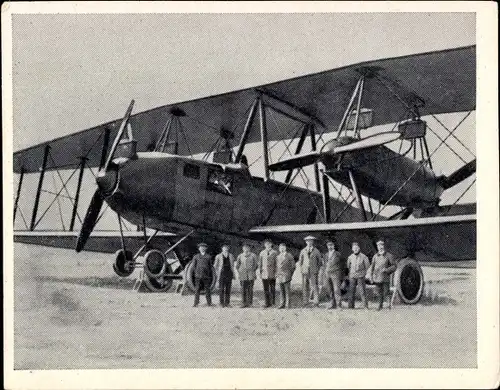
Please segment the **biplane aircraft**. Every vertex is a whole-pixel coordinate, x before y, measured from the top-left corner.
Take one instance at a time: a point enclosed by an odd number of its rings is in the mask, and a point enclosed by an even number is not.
[[[283,241],[296,250],[301,247],[303,234],[314,233],[319,239],[334,238],[346,256],[354,237],[368,253],[377,237],[384,236],[389,240],[391,252],[399,259],[395,280],[397,290],[403,302],[411,304],[421,299],[424,281],[419,262],[473,260],[476,255],[476,226],[475,203],[440,205],[442,194],[475,174],[476,160],[459,157],[463,164],[450,175],[438,175],[433,168],[433,156],[451,137],[459,141],[452,128],[445,137],[438,136],[425,121],[425,117],[449,113],[464,113],[464,118],[475,110],[476,71],[475,46],[459,48],[367,62],[222,94],[164,106],[132,115],[133,100],[122,118],[14,153],[14,171],[20,176],[15,202],[17,208],[24,174],[37,173],[39,177],[29,229],[14,231],[17,242],[109,252],[116,250],[113,267],[118,276],[130,276],[136,267],[144,267],[144,282],[151,291],[168,291],[174,279],[184,277],[188,286],[193,286],[190,259],[199,240],[207,241],[214,252],[224,241],[236,248],[243,242],[259,242],[264,236]],[[62,169],[79,172],[69,231],[41,231],[36,229],[38,208],[45,172]],[[74,230],[83,173],[87,167],[98,167],[97,186],[78,234]],[[117,213],[121,232],[93,232],[105,202]],[[263,178],[251,174],[245,149],[249,144],[258,145],[263,166]],[[306,167],[312,171],[315,188],[304,188],[294,184],[294,180]],[[284,144],[289,155],[272,163],[272,142]],[[364,136],[370,127],[392,124],[392,130]],[[427,141],[430,131],[439,138],[438,148],[430,152]],[[123,219],[138,226],[138,231],[123,231]],[[394,205],[400,210],[390,216],[381,211]],[[277,171],[286,171],[283,181],[271,177]],[[339,190],[339,185],[348,190],[347,199]],[[311,151],[303,152],[307,141]],[[233,139],[239,144],[232,148]],[[329,195],[335,190],[338,197]]]

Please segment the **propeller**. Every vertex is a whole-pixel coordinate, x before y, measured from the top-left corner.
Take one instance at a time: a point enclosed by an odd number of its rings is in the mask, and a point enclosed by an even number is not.
[[[84,219],[82,225],[77,241],[76,248],[75,247],[76,252],[80,252],[83,248],[95,226],[101,209],[105,198],[101,194],[99,188],[94,194],[88,208]]]
[[[106,189],[113,178],[111,175],[115,176],[117,172],[115,164],[112,164],[113,157],[117,147],[129,120],[134,104],[134,100],[132,100],[129,105],[127,110],[122,120],[117,134],[115,138],[104,165],[99,172],[96,180],[98,187],[92,198],[86,213],[77,241],[75,249],[79,253],[84,247],[97,222],[99,215],[105,199]]]
[[[272,171],[281,171],[304,167],[312,164],[326,156],[330,157],[344,153],[362,150],[363,149],[379,146],[393,141],[399,138],[401,134],[398,132],[384,132],[360,140],[356,140],[351,138],[347,144],[345,143],[345,139],[333,140],[325,144],[321,150],[297,155],[280,161],[270,165],[269,168]]]
[[[476,172],[476,159],[474,159],[457,170],[448,176],[441,177],[442,183],[443,188],[446,190],[460,183],[472,175]]]

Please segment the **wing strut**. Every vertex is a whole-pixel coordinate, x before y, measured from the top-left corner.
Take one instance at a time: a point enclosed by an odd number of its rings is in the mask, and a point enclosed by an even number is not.
[[[25,171],[24,167],[21,167],[21,169],[18,186],[16,194],[16,197],[14,205],[13,217],[13,221],[15,224],[16,214],[17,210],[21,192],[23,181]]]
[[[367,220],[365,211],[361,196],[358,189],[351,170],[348,170],[349,177],[352,189],[354,193],[356,200],[357,203],[360,210],[360,213],[363,221]]]
[[[311,150],[311,151],[315,152],[317,150],[316,143],[315,133],[314,128],[314,124],[311,123],[309,128],[310,132]],[[320,182],[319,173],[318,163],[316,160],[314,163],[314,171],[316,187],[317,192],[321,192],[321,186]]]
[[[85,157],[81,157],[80,168],[75,197],[71,219],[69,230],[73,232],[75,220],[77,213],[78,206],[81,187],[84,171],[86,164],[87,158]]]
[[[30,227],[30,230],[33,231],[36,225],[36,220],[41,192],[42,190],[44,177],[47,165],[48,157],[50,149],[50,145],[47,144],[45,147],[44,152],[42,165],[36,194],[35,199]]]
[[[269,165],[268,142],[268,137],[266,119],[265,108],[261,97],[259,97],[258,100],[259,113],[259,117],[261,136],[262,150],[264,166],[264,179],[266,182],[269,178]]]
[[[259,98],[256,98],[253,103],[249,112],[241,138],[238,149],[235,159],[236,164],[240,163],[242,158],[244,149],[249,135],[250,129],[251,129],[256,112],[256,109],[259,102]]]

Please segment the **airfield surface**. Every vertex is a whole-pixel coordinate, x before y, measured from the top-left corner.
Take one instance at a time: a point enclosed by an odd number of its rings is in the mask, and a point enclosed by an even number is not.
[[[254,308],[240,310],[239,288],[233,289],[232,308],[206,307],[202,296],[200,308],[192,308],[193,298],[192,294],[183,296],[172,291],[162,294],[138,293],[131,290],[134,278],[121,279],[113,275],[111,255],[85,252],[80,254],[67,250],[15,244],[15,276],[14,353],[15,369],[151,368],[270,367],[331,367],[354,368],[382,367],[386,368],[407,367],[476,367],[476,270],[469,268],[446,268],[424,267],[426,282],[424,296],[419,304],[412,306],[396,306],[391,310],[375,311],[376,303],[372,300],[370,309],[326,311],[327,302],[314,309],[294,308],[290,310],[262,309],[262,284],[257,280]],[[296,273],[293,285],[293,303],[296,307],[300,301],[300,285]],[[218,295],[214,294],[213,302],[218,303]]]

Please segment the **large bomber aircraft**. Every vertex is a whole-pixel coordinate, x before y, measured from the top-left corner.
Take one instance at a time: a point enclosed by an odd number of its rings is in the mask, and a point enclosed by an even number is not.
[[[14,218],[20,196],[23,175],[33,173],[39,174],[38,188],[34,196],[31,224],[24,230],[15,230],[15,240],[19,242],[116,253],[113,268],[120,277],[130,276],[136,267],[144,267],[144,283],[152,291],[162,292],[170,288],[173,280],[184,277],[188,286],[194,285],[189,261],[199,240],[205,240],[215,252],[224,242],[238,248],[243,242],[258,243],[264,236],[285,242],[296,251],[301,247],[304,234],[314,233],[319,239],[334,238],[346,257],[353,239],[359,240],[364,251],[370,252],[376,237],[385,236],[389,240],[391,252],[399,259],[395,278],[396,290],[404,303],[417,303],[422,294],[424,281],[420,262],[474,260],[476,251],[476,225],[475,204],[440,205],[441,195],[475,173],[475,156],[470,162],[459,156],[464,164],[449,176],[439,175],[433,171],[432,156],[452,137],[459,141],[452,128],[440,142],[437,149],[431,152],[426,141],[430,129],[423,116],[463,112],[467,117],[475,108],[475,46],[466,47],[367,62],[223,94],[164,106],[132,115],[133,99],[122,118],[14,153],[14,172],[20,175],[15,201]],[[62,169],[79,171],[69,231],[41,231],[36,229],[38,209],[45,171]],[[73,232],[83,174],[86,167],[98,167],[97,186],[78,234]],[[120,232],[93,232],[105,201],[118,215]],[[260,144],[264,178],[251,175],[244,149],[249,143]],[[298,140],[294,153],[273,163],[271,141],[282,141],[288,149],[293,140]],[[298,187],[292,181],[307,165],[313,168],[315,190]],[[394,123],[392,130],[362,137],[367,128]],[[329,196],[340,184],[350,191],[348,198]],[[123,231],[122,219],[140,227],[137,232]],[[280,181],[270,178],[273,171],[288,171],[285,180]],[[388,216],[381,211],[390,206],[396,206],[401,210]],[[334,132],[335,137],[325,143],[322,136]],[[302,152],[308,139],[312,150]],[[240,140],[234,151],[229,142]],[[400,144],[398,153],[388,145]],[[372,201],[380,206],[376,213],[372,207]],[[192,157],[205,152],[204,159]]]

